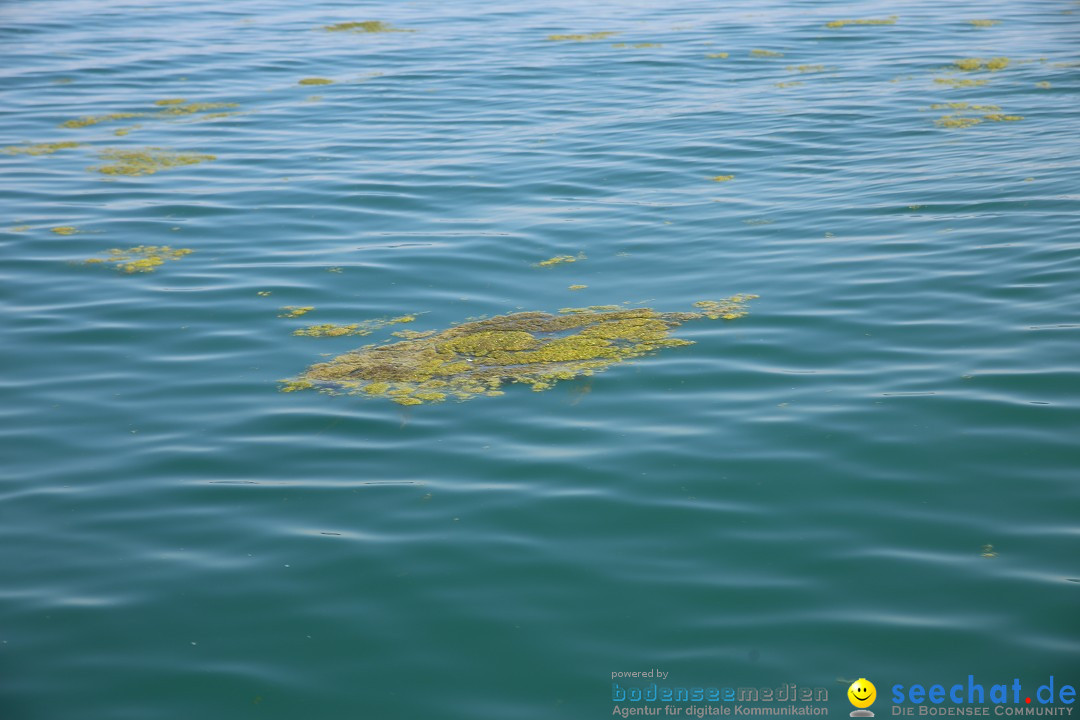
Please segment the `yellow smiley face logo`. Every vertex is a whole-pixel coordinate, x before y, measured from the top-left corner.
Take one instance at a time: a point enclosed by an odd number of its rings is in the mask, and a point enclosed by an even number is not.
[[[866,708],[873,704],[876,698],[876,689],[874,685],[863,677],[851,684],[848,690],[849,701],[857,708]]]

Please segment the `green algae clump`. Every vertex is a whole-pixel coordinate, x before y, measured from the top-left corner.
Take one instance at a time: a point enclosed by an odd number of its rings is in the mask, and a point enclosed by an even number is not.
[[[536,267],[548,267],[567,263],[571,263],[586,259],[586,256],[584,252],[580,252],[577,256],[567,255],[562,255],[553,257],[535,264]]]
[[[278,315],[278,317],[285,318],[294,318],[299,317],[315,309],[313,306],[285,306],[279,309],[286,311]]]
[[[568,290],[575,291],[585,289],[589,286],[582,284],[575,284],[568,286]]]
[[[162,170],[216,160],[215,155],[176,152],[150,146],[141,150],[109,149],[100,152],[101,159],[112,162],[91,169],[106,175],[140,176],[153,174]]]
[[[783,57],[785,53],[779,52],[760,49],[753,49],[749,52],[751,57],[769,57],[774,58]]]
[[[983,69],[990,71],[995,71],[1004,69],[1011,63],[1010,58],[1006,57],[995,57],[988,60],[984,60],[980,58],[965,58],[954,61],[954,66],[962,71],[969,72],[977,71]]]
[[[61,127],[72,129],[82,128],[106,122],[145,116],[145,113],[137,112],[120,112],[94,116],[85,116],[67,121],[61,124]]]
[[[301,79],[298,83],[300,85],[308,86],[317,85],[326,85],[333,84],[333,80],[327,78],[315,77]]]
[[[1000,23],[1000,20],[980,19],[973,19],[968,22],[976,28],[987,28],[992,27]]]
[[[393,318],[384,318],[346,325],[340,324],[322,324],[310,326],[293,331],[293,335],[309,337],[327,337],[360,336],[370,335],[373,331],[393,324],[413,322],[416,318],[412,314]],[[297,314],[281,315],[281,317],[299,317]]]
[[[72,226],[60,226],[58,227],[51,228],[51,232],[60,235],[65,235],[63,236],[72,235],[78,233],[79,231],[76,227]]]
[[[182,104],[188,101],[184,98],[173,98],[169,99],[163,99],[155,101],[154,105],[161,106],[166,106],[177,105]]]
[[[836,29],[841,29],[849,25],[862,26],[878,26],[895,25],[899,16],[889,16],[891,17],[880,19],[846,19],[831,21],[825,24],[825,28]]]
[[[735,175],[719,175],[707,178],[715,182],[725,182],[733,180],[735,177]]]
[[[704,56],[708,59],[725,59],[729,57],[729,52],[718,52],[716,53],[708,53]]]
[[[34,156],[52,154],[60,150],[73,148],[82,145],[78,142],[67,141],[63,142],[28,144],[4,147],[3,150],[6,154],[22,154]]]
[[[524,384],[539,392],[550,388],[558,381],[601,372],[612,366],[665,348],[694,344],[689,341],[671,337],[671,332],[684,322],[701,319],[735,319],[745,314],[747,302],[757,296],[737,295],[724,300],[697,302],[698,311],[665,313],[648,308],[629,309],[613,306],[567,309],[556,314],[541,312],[521,312],[466,322],[439,332],[407,334],[407,339],[389,344],[367,346],[311,366],[297,378],[283,381],[282,392],[311,389],[329,394],[385,397],[404,406],[502,394],[501,387],[508,383]]]
[[[988,80],[986,79],[972,79],[950,78],[935,78],[933,82],[940,84],[947,85],[953,88],[961,88],[981,86],[987,84]]]
[[[166,107],[157,114],[164,116],[180,116],[239,107],[237,103],[213,102],[187,102],[182,99],[176,99],[180,102],[171,101],[159,101],[155,104],[161,105],[166,102]],[[223,115],[227,113],[216,113],[216,115]]]
[[[342,22],[331,25],[323,26],[322,30],[329,32],[379,33],[406,32],[414,32],[413,30],[401,29],[395,28],[385,22],[379,21],[361,21],[357,22]]]
[[[86,260],[85,264],[115,263],[116,269],[129,274],[152,272],[167,261],[177,260],[195,251],[190,249],[180,248],[173,248],[169,246],[148,246],[142,245],[127,249],[110,249],[107,256],[103,258],[91,258]]]
[[[567,41],[580,42],[602,40],[617,34],[617,32],[607,31],[602,32],[598,32],[582,34],[554,34],[547,37],[548,41]]]

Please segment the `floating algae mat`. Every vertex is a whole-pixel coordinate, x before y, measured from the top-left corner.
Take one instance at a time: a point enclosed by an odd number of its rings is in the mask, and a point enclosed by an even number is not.
[[[330,394],[383,396],[406,406],[454,399],[465,400],[481,395],[501,395],[504,383],[521,383],[543,392],[559,381],[600,372],[611,366],[666,348],[694,344],[686,340],[670,337],[672,330],[687,321],[703,319],[737,319],[746,313],[746,303],[756,295],[736,295],[724,300],[695,302],[696,312],[661,312],[648,308],[627,309],[612,305],[562,309],[556,314],[541,312],[520,312],[463,323],[433,334],[413,333],[404,341],[381,345],[369,345],[313,366],[296,378],[284,382],[282,392],[313,389]]]
[[[34,156],[52,154],[61,150],[79,147],[82,143],[66,141],[60,142],[29,144],[3,147],[3,151],[7,154],[21,154]]]
[[[409,32],[416,32],[413,30],[396,28],[382,21],[361,21],[359,22],[343,22],[322,27],[323,30],[330,32],[378,33]]]
[[[117,149],[105,149],[100,154],[101,159],[112,162],[91,169],[106,175],[140,176],[153,174],[162,170],[216,160],[214,155],[175,152],[156,147],[149,147],[139,150]]]
[[[184,248],[173,248],[169,246],[147,246],[143,245],[127,249],[110,249],[106,257],[86,259],[86,264],[114,263],[117,269],[130,274],[142,272],[152,272],[167,261],[177,260],[195,251]]]

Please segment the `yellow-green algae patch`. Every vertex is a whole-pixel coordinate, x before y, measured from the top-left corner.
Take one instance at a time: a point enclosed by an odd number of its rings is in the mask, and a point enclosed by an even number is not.
[[[719,175],[707,178],[715,182],[725,182],[733,180],[735,177],[735,175]]]
[[[326,85],[333,84],[333,80],[327,78],[317,77],[310,77],[308,78],[304,78],[298,81],[299,85],[309,86],[314,85]]]
[[[954,113],[945,115],[934,121],[937,126],[948,129],[963,129],[986,122],[1013,122],[1023,120],[1023,116],[991,112],[980,115],[972,115],[971,112],[981,112],[985,109],[1000,110],[995,106],[987,106],[973,105]]]
[[[326,324],[314,325],[295,330],[293,334],[298,336],[317,337],[366,336],[377,330],[395,324],[415,322],[416,317],[411,315],[406,315],[392,318],[383,318],[352,324]]]
[[[315,309],[313,306],[285,306],[279,309],[285,312],[278,315],[278,317],[287,318],[294,318],[299,317]]]
[[[406,32],[415,32],[414,30],[402,29],[396,28],[382,21],[355,21],[353,22],[342,22],[331,25],[323,26],[322,30],[329,32],[379,33]]]
[[[119,112],[93,116],[86,116],[66,121],[60,125],[62,127],[72,129],[87,127],[102,123],[145,116],[146,113],[138,112]]]
[[[163,116],[174,116],[187,115],[207,112],[215,110],[221,110],[238,107],[238,103],[216,102],[191,102],[171,103],[157,114]]]
[[[169,246],[148,246],[142,245],[127,249],[110,249],[107,256],[100,258],[92,258],[85,260],[86,264],[114,263],[117,270],[130,274],[144,272],[152,272],[167,261],[177,260],[195,251],[184,248],[173,248]]]
[[[979,58],[964,58],[954,61],[954,66],[959,69],[966,72],[976,71],[983,69],[990,71],[997,71],[1005,68],[1011,63],[1010,58],[1006,57],[995,57],[987,60]]]
[[[785,53],[773,51],[760,49],[753,49],[749,52],[751,57],[769,57],[774,58],[783,57]]]
[[[602,40],[618,34],[617,32],[609,31],[598,32],[579,34],[555,34],[547,36],[548,41],[567,41],[580,42]]]
[[[964,88],[981,86],[987,84],[988,79],[972,79],[950,78],[935,78],[933,82],[940,84],[947,85],[953,88]]]
[[[30,229],[30,225],[18,225],[10,228],[10,232],[23,232]]]
[[[184,98],[173,98],[169,99],[162,99],[155,101],[154,105],[160,106],[164,106],[177,105],[182,104],[188,101]]]
[[[553,257],[535,264],[536,267],[548,267],[567,263],[571,263],[586,259],[586,256],[584,252],[580,252],[577,256],[569,255],[562,255]]]
[[[801,86],[805,84],[803,81],[787,81],[785,82],[780,82],[774,83],[775,87],[783,89],[785,88]]]
[[[792,72],[805,73],[814,73],[823,72],[827,69],[824,65],[820,64],[813,65],[807,64],[801,65],[788,65],[785,69]]]
[[[51,228],[51,232],[56,234],[65,236],[75,234],[79,232],[77,228],[73,226],[59,226],[57,227]]]
[[[137,176],[150,175],[162,170],[216,160],[216,156],[205,154],[175,152],[156,147],[150,147],[139,150],[117,149],[105,149],[98,154],[102,160],[111,161],[107,164],[90,168],[106,175],[116,175]]]
[[[383,345],[369,345],[312,366],[296,378],[283,381],[282,392],[315,389],[325,393],[385,397],[404,406],[501,394],[506,383],[521,383],[539,392],[550,388],[558,381],[601,372],[612,366],[665,348],[694,344],[670,335],[683,322],[702,319],[735,319],[744,315],[751,295],[737,295],[722,301],[702,301],[695,312],[663,312],[647,308],[626,309],[615,306],[576,309],[568,313],[522,312],[463,323],[434,334]]]
[[[589,286],[582,284],[575,284],[568,286],[568,290],[575,291],[585,289]]]
[[[971,25],[977,28],[987,28],[992,27],[1000,23],[1000,20],[982,19],[974,19],[969,21]]]
[[[1043,89],[1050,89],[1052,86],[1049,81],[1041,81],[1036,83],[1036,87]]]
[[[729,57],[729,52],[718,52],[716,53],[708,53],[704,56],[709,59],[725,59]]]
[[[831,21],[825,24],[825,28],[836,29],[841,29],[849,25],[860,26],[883,26],[896,24],[898,16],[889,16],[891,17],[876,19],[872,18],[864,19],[846,19]]]
[[[8,154],[22,154],[36,156],[41,155],[52,154],[64,149],[68,149],[80,146],[81,143],[69,141],[61,142],[28,144],[4,147],[3,151]]]

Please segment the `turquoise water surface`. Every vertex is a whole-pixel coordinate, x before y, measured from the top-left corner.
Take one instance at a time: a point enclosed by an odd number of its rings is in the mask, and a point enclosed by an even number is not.
[[[0,719],[323,718],[518,720],[611,717],[611,673],[662,668],[673,685],[826,686],[831,717],[847,717],[846,685],[863,676],[877,683],[881,718],[893,683],[1080,682],[1080,112],[1080,5],[1070,0],[983,3],[770,1],[405,3],[24,0],[0,5],[2,216],[0,220],[0,415]],[[473,317],[608,304],[682,311],[738,293],[757,293],[746,318],[685,323],[674,335],[693,342],[536,392],[510,384],[503,396],[405,407],[383,399],[279,390],[310,365],[367,343],[394,340],[391,325],[366,338],[293,336],[304,326],[413,315],[412,331],[439,330]],[[103,174],[104,150],[214,155],[149,175]],[[193,250],[143,274],[85,260],[141,245]],[[404,32],[326,32],[325,25],[378,20]],[[545,258],[582,254],[578,262],[536,268]],[[842,18],[885,22],[827,27]],[[284,306],[315,308],[291,319]]]

